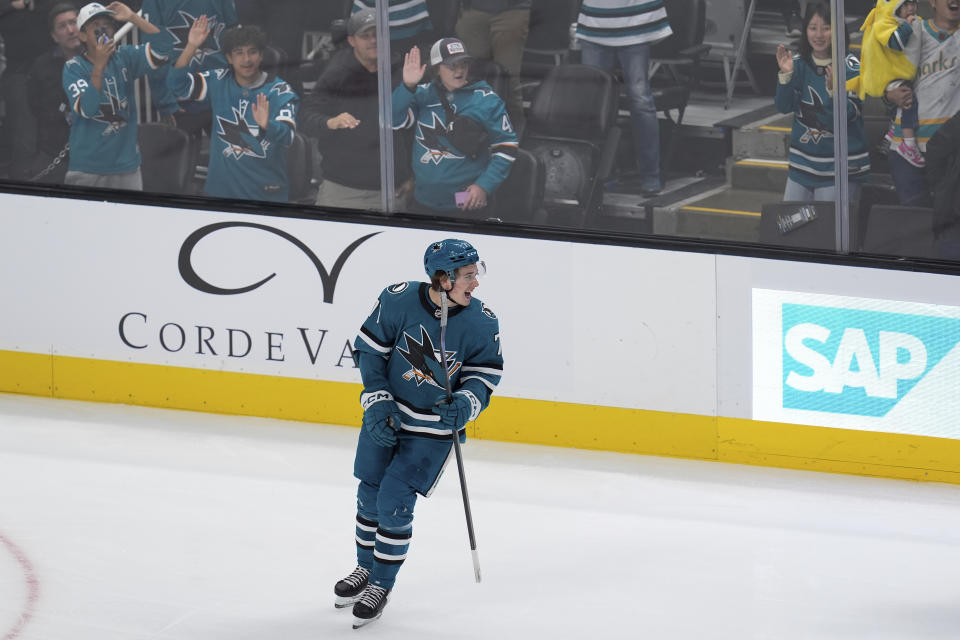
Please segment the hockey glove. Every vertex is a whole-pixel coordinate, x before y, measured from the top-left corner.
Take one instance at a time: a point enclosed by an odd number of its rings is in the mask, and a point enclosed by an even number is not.
[[[367,430],[368,434],[377,445],[384,447],[391,447],[397,444],[397,430],[401,425],[402,416],[394,400],[381,400],[370,405],[364,412],[362,422],[363,428]]]
[[[472,408],[472,403],[465,393],[458,392],[453,394],[450,400],[444,398],[438,401],[432,409],[433,413],[438,414],[441,419],[441,423],[453,431],[459,431],[466,423],[470,417]]]

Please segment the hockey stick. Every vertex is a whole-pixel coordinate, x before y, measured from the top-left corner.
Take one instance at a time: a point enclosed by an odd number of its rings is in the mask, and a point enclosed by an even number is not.
[[[481,575],[475,535],[462,457],[461,446],[459,440],[459,432],[454,430],[452,436],[458,471],[471,550],[476,582],[481,583]],[[441,291],[440,343],[442,367],[445,374],[444,378],[447,402],[452,401],[452,392],[445,345],[445,338],[448,315],[448,302],[446,292]]]

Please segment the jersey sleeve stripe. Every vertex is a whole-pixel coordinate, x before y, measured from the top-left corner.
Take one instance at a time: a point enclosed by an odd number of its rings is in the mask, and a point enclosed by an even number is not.
[[[361,327],[358,338],[375,350],[381,353],[386,354],[390,353],[392,346],[385,343],[380,340],[365,327]]]
[[[150,67],[155,70],[161,67],[165,63],[167,62],[167,57],[156,54],[150,44],[149,42],[145,46],[145,53],[147,62]]]
[[[502,375],[502,367],[498,367],[489,365],[463,365],[462,370],[463,372],[470,371],[495,375]]]
[[[488,387],[492,392],[496,387],[496,383],[492,382],[484,377],[477,375],[473,375],[469,376],[464,376],[460,379],[462,383],[468,380],[474,379],[478,380]]]
[[[296,122],[292,119],[278,116],[276,119],[277,122],[284,122],[290,125],[295,132],[296,130]]]
[[[412,109],[408,108],[406,117],[402,123],[394,127],[395,130],[404,129],[409,128],[413,123],[414,119],[414,115]]]

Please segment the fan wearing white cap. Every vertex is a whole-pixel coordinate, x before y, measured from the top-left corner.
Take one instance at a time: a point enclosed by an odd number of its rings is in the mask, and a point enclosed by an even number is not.
[[[65,184],[138,190],[142,189],[141,159],[137,144],[137,110],[134,81],[160,68],[168,59],[169,41],[165,40],[157,45],[117,46],[114,40],[118,22],[129,22],[147,33],[159,33],[159,29],[119,1],[105,6],[99,3],[89,3],[80,9],[77,20],[80,41],[84,44],[84,53],[71,59],[64,66],[62,82],[70,108],[75,116],[70,132],[70,166],[65,178]]]
[[[462,42],[456,38],[442,38],[431,47],[430,58],[434,76],[433,81],[420,85],[427,67],[421,64],[419,48],[414,47],[405,55],[401,84],[393,91],[393,128],[414,128],[412,163],[415,178],[414,212],[447,214],[468,211],[484,213],[491,197],[509,173],[516,156],[517,137],[503,101],[485,81],[472,81],[469,75],[469,57]]]

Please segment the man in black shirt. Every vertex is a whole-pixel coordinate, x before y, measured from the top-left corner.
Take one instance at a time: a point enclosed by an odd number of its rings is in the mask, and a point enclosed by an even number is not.
[[[65,62],[82,51],[77,24],[77,9],[73,4],[61,3],[51,8],[48,17],[50,35],[57,46],[39,57],[31,68],[27,83],[28,100],[37,124],[37,139],[36,152],[30,161],[24,164],[30,169],[26,177],[48,183],[62,183],[69,163],[69,153],[67,147],[70,130],[69,118],[70,110],[66,104],[66,96],[62,88],[62,72]]]
[[[49,42],[46,38],[46,11],[54,3],[49,0],[0,0],[0,35],[5,43],[7,67],[0,81],[0,99],[4,104],[4,117],[0,134],[0,174],[16,179],[28,178],[25,163],[33,153],[36,145],[35,133],[36,125],[26,97],[26,82],[30,68],[34,62],[47,48]]]
[[[347,24],[349,47],[336,52],[303,104],[299,119],[299,131],[318,139],[318,148],[322,158],[323,179],[317,195],[317,205],[359,209],[381,210],[379,114],[377,60],[376,13],[366,8],[352,15]],[[396,165],[397,207],[402,207],[408,198],[412,185],[409,181],[409,151],[404,134],[394,136]],[[393,73],[394,85],[400,80],[398,71]]]

